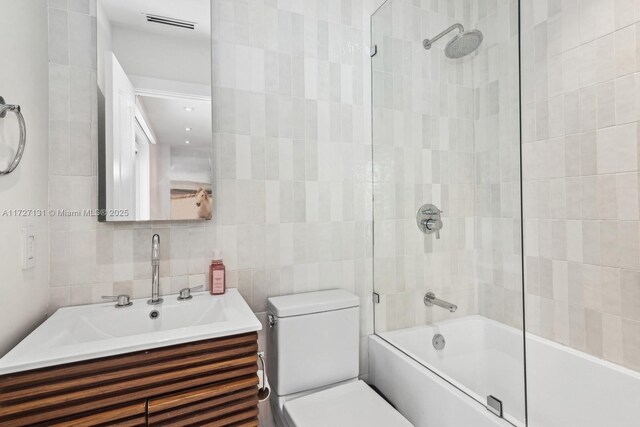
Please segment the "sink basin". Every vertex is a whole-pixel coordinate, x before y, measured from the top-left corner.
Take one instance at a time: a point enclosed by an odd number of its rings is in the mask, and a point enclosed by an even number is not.
[[[133,305],[125,308],[116,308],[113,303],[96,304],[61,308],[0,360],[0,375],[20,371],[159,347],[256,331],[261,330],[261,324],[237,290],[229,288],[223,296],[212,296],[207,293],[194,295],[191,300],[177,301],[177,295],[163,296],[165,302],[156,306],[147,305],[146,299],[133,300]],[[156,309],[158,313],[157,318],[151,318],[150,313]]]

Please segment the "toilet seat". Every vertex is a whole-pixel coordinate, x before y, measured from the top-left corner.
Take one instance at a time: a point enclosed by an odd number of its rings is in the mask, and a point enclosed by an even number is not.
[[[409,427],[413,426],[405,418],[363,381],[359,380],[331,388],[289,401],[284,404],[284,418],[290,427]]]

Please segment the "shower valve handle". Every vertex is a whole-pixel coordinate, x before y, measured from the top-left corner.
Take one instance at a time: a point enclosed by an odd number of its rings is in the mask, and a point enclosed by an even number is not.
[[[443,222],[441,219],[442,212],[439,208],[432,204],[424,204],[418,211],[416,219],[419,229],[426,234],[435,234],[436,239],[440,239],[440,231],[443,227]]]
[[[436,238],[436,239],[440,239],[440,230],[443,226],[443,222],[439,219],[426,219],[428,220],[423,220],[424,227],[428,230],[433,231],[435,232]]]

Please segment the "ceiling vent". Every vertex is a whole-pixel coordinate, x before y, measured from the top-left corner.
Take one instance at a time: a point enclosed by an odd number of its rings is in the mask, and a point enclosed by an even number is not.
[[[187,29],[194,30],[195,28],[195,22],[191,22],[177,19],[175,19],[156,15],[148,14],[146,16],[148,22],[166,25]]]

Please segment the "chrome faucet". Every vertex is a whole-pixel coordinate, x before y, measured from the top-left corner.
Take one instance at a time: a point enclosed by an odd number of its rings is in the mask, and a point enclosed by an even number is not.
[[[152,294],[151,298],[146,302],[150,305],[157,305],[163,302],[163,300],[160,296],[159,270],[160,262],[160,238],[158,234],[154,234],[152,241],[152,254],[151,258],[152,270]]]
[[[427,306],[431,306],[436,305],[440,307],[444,308],[453,313],[457,310],[457,305],[448,302],[437,298],[433,292],[428,292],[424,298],[424,304]]]

